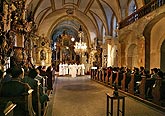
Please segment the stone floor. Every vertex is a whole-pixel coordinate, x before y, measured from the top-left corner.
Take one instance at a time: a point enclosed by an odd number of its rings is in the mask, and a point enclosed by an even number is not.
[[[50,102],[48,103],[49,105],[47,112],[47,116],[106,116],[106,93],[112,94],[113,90],[96,82],[91,80],[89,76],[82,76],[74,78],[68,77],[57,77],[55,81],[54,88],[54,89],[50,97]],[[139,101],[132,98],[133,97],[126,96],[125,105],[125,116],[165,116],[165,112],[162,112]],[[114,116],[118,116],[116,114],[116,100],[114,103]],[[119,93],[120,96],[123,93]]]

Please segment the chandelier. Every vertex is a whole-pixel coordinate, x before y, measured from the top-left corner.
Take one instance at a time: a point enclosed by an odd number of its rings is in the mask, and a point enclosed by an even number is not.
[[[74,48],[75,46],[74,50],[77,54],[81,54],[87,51],[87,46],[85,42],[82,42],[82,38],[84,38],[84,34],[82,30],[81,25],[80,26],[78,33],[78,37],[80,38],[79,42],[75,42]]]

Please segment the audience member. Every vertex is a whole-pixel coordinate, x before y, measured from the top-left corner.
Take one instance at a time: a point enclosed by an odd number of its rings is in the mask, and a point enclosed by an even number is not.
[[[49,66],[46,71],[46,76],[48,77],[47,80],[47,94],[49,95],[51,91],[52,89],[53,91],[52,82],[52,73],[51,66]]]
[[[22,82],[21,81],[23,77],[23,72],[22,68],[16,67],[14,67],[11,72],[12,77],[11,81],[9,81],[5,83],[4,82],[1,88],[0,95],[4,97],[6,96],[10,96],[14,97],[15,96],[19,96],[23,94],[23,93],[27,93],[30,88],[30,87],[29,85]]]

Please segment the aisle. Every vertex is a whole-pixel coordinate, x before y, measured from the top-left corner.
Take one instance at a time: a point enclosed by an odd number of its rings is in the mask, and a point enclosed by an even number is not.
[[[74,78],[68,77],[58,77],[56,80],[55,93],[52,111],[52,116],[106,116],[106,97],[105,93],[107,93],[107,92],[111,94],[113,90],[95,82],[90,80],[89,76],[83,76]],[[124,116],[165,116],[165,112],[164,114],[161,112],[131,98],[127,96],[126,99],[126,115]],[[116,110],[116,108],[113,109]]]

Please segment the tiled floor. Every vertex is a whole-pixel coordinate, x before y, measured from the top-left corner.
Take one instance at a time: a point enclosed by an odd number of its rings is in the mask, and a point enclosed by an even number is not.
[[[112,94],[113,90],[109,88],[95,82],[90,79],[90,76],[81,76],[79,77],[74,78],[68,77],[57,77],[56,80],[53,93],[51,96],[51,100],[49,104],[49,105],[53,107],[48,107],[48,111],[47,116],[106,116],[106,93]],[[165,112],[158,111],[158,110],[134,99],[128,96],[126,96],[125,112],[125,116],[165,116]],[[114,102],[114,109],[115,115],[113,116],[117,116],[116,113],[116,105]],[[118,94],[121,95],[121,94],[122,93]]]

